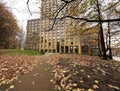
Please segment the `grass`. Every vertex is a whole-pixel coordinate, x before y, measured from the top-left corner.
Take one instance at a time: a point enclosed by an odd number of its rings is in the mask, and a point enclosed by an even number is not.
[[[11,53],[9,54],[18,54],[31,55],[41,55],[43,54],[39,52],[34,50],[26,50],[14,49],[6,49],[8,50],[3,50],[2,49],[1,54]]]

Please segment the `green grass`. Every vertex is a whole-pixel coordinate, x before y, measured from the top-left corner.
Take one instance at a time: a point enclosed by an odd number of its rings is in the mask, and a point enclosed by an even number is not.
[[[14,49],[6,49],[8,50],[3,50],[3,54],[4,53],[17,54],[32,55],[41,55],[43,54],[39,52],[34,50],[26,50]]]

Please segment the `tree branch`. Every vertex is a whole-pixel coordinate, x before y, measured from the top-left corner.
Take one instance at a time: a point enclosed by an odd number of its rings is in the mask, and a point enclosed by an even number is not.
[[[103,19],[99,20],[100,19],[96,20],[98,19],[94,20],[95,19],[91,20],[93,19],[81,18],[77,17],[68,15],[66,15],[62,17],[58,17],[59,14],[68,4],[73,2],[77,0],[60,0],[64,2],[64,3],[59,9],[58,8],[54,14],[55,16],[53,18],[49,18],[49,20],[53,20],[53,22],[52,27],[48,30],[46,31],[48,31],[52,30],[54,26],[56,23],[56,21],[62,20],[66,18],[70,18],[76,20],[82,20],[88,22],[97,22],[95,23],[102,22],[102,23],[109,22],[120,22],[120,18],[112,19],[111,19],[101,20]],[[116,5],[118,2],[115,4]],[[109,8],[111,8],[110,6]],[[113,7],[113,6],[112,5],[112,7]]]
[[[63,1],[67,4],[72,2],[77,0],[69,0],[71,1],[65,0],[60,0]]]
[[[89,22],[104,22],[102,23],[107,22],[115,22],[119,21],[120,23],[120,18],[112,19],[100,20],[91,20],[86,18],[82,18],[71,16],[67,15],[69,16],[64,16],[60,18],[57,18],[55,19],[62,20],[66,18],[70,18],[76,20],[83,20]],[[54,19],[53,18],[53,20],[54,20]]]
[[[53,19],[50,19],[54,21],[53,22],[52,27],[48,30],[46,31],[48,31],[52,30],[56,22],[57,17],[59,14],[64,8],[67,4],[68,3],[63,4],[62,6],[58,11]]]
[[[29,0],[27,0],[27,4],[26,2],[28,10],[31,16],[32,14],[29,7]]]
[[[104,10],[103,11],[104,13],[107,9],[108,10],[112,8],[118,4],[120,3],[120,0],[117,1],[117,2],[110,6]]]

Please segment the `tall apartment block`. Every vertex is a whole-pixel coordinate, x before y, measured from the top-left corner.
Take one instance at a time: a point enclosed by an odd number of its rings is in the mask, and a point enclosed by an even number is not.
[[[60,1],[62,0],[42,0],[41,5],[41,15],[40,19],[36,19],[28,20],[27,25],[27,30],[26,45],[26,49],[38,50],[41,52],[47,52],[64,53],[79,53],[88,54],[88,53],[92,54],[98,52],[95,50],[99,48],[97,47],[98,43],[96,41],[98,37],[96,29],[95,29],[92,31],[88,31],[84,32],[83,36],[80,39],[80,37],[76,31],[75,28],[74,29],[72,25],[73,23],[75,27],[77,25],[75,21],[69,18],[63,19],[65,20],[57,21],[56,23],[52,29],[53,30],[50,30],[52,25],[53,25],[53,21],[49,19],[53,14],[56,9],[60,7],[60,6],[63,2]],[[64,15],[69,13],[68,8],[70,7],[67,7],[57,16],[60,17]]]
[[[71,29],[70,25],[73,20],[72,20],[68,18],[64,19],[65,20],[59,21],[57,22],[54,27],[51,31],[46,31],[49,30],[51,27],[53,22],[47,18],[51,16],[53,12],[52,11],[56,10],[61,4],[62,3],[61,0],[42,0],[41,5],[41,10],[40,27],[40,36],[39,51],[44,52],[48,52],[65,53],[81,53],[81,45],[80,40],[78,36],[73,36],[72,32],[71,31],[70,33]],[[61,16],[66,12],[68,12],[66,7],[66,11],[64,13],[64,10],[61,12],[59,16]]]
[[[27,23],[27,31],[26,35],[27,33],[26,38],[26,49],[37,50],[39,49],[39,39],[40,25],[40,19],[31,19],[33,20],[28,20]]]

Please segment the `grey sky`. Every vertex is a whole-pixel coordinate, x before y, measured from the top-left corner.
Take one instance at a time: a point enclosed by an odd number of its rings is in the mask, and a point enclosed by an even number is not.
[[[26,0],[0,0],[2,2],[4,2],[9,9],[11,12],[12,10],[12,12],[14,15],[17,21],[19,26],[25,30],[26,28],[27,20],[31,19],[35,19],[40,17],[40,13],[39,10],[40,12],[39,6],[40,8],[40,3],[38,1],[40,0],[30,0],[29,5],[30,9],[32,13],[32,17],[28,11],[26,2],[28,1]]]

